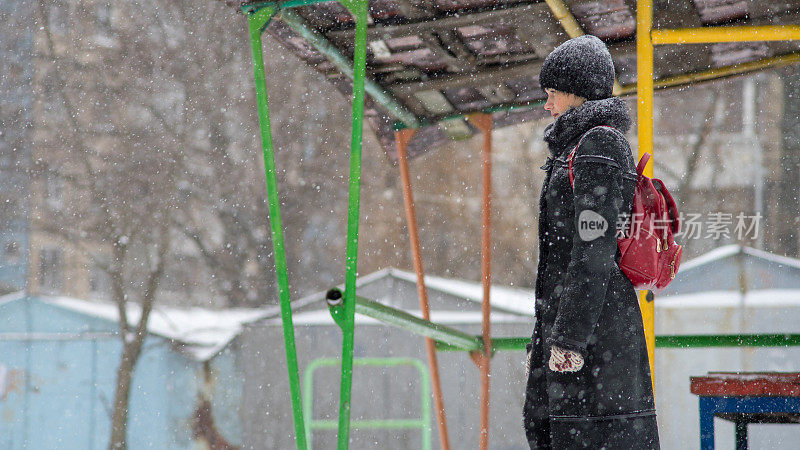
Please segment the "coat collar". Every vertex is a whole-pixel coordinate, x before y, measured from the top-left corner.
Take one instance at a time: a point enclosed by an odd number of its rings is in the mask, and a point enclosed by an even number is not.
[[[631,122],[627,106],[622,99],[615,97],[585,102],[577,108],[571,108],[558,117],[555,121],[546,127],[543,138],[548,145],[552,158],[557,158],[562,155],[573,142],[591,128],[602,125],[613,127],[624,133],[630,128]]]

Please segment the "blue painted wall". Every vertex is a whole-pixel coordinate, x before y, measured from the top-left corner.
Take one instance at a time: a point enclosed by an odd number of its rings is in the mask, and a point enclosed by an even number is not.
[[[22,298],[0,304],[0,434],[0,449],[106,449],[110,434],[110,418],[121,348],[115,323],[51,305],[36,298]],[[204,391],[214,406],[212,412],[219,432],[233,444],[239,444],[241,432],[238,409],[241,399],[241,382],[232,352],[224,351],[208,363],[208,367],[181,354],[167,339],[152,335],[145,340],[145,348],[134,374],[129,413],[129,448],[184,449],[195,448],[192,425],[198,398]]]

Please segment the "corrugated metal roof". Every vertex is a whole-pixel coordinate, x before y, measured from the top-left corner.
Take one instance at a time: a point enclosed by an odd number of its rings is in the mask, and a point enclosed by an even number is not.
[[[544,1],[480,0],[373,0],[369,2],[370,20],[368,32],[367,76],[426,124],[435,124],[444,118],[486,110],[503,110],[494,113],[496,128],[545,115],[539,111],[505,109],[535,105],[545,98],[538,84],[538,73],[543,60],[551,50],[569,37]],[[741,0],[671,0],[655,2],[654,28],[673,28],[726,25],[800,24],[800,0],[771,1]],[[635,24],[635,0],[565,0],[565,4],[584,32],[598,36],[606,42],[614,58],[619,82],[624,86],[636,83]],[[660,79],[800,52],[800,42],[757,42],[658,46],[655,50],[655,79]],[[344,55],[352,58],[355,20],[337,1],[292,8],[308,26],[319,33]],[[308,64],[324,74],[342,93],[350,94],[352,82],[319,52],[277,17],[266,30]],[[393,156],[393,119],[380,105],[367,99],[365,115],[388,153]],[[448,139],[448,127],[433,125],[421,128],[408,151],[412,156]],[[473,126],[466,122],[457,127],[463,136],[478,132]]]
[[[800,260],[770,253],[738,244],[732,244],[717,248],[682,264],[674,281],[659,294],[657,298],[679,295],[685,295],[710,291],[734,291],[793,290],[800,293]],[[738,219],[731,214],[731,229],[738,224]],[[751,225],[754,221],[748,218],[747,225]]]

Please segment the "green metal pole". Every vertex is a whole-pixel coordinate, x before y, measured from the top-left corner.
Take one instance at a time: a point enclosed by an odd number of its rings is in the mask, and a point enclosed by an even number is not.
[[[307,446],[300,388],[299,372],[291,309],[286,260],[280,212],[280,208],[270,122],[261,35],[276,11],[274,7],[266,7],[248,15],[250,36],[252,51],[256,93],[265,168],[265,175],[268,197],[270,225],[279,295],[291,400],[294,418],[296,444],[299,450],[307,450]]]
[[[476,351],[483,348],[481,337],[468,334],[454,328],[428,321],[401,310],[387,306],[357,295],[355,309],[356,313],[375,319],[389,325],[436,340],[438,345],[440,344],[448,346],[448,350],[457,350]],[[329,290],[327,299],[330,313],[334,321],[340,328],[344,328],[346,315],[343,303],[330,303],[331,296],[335,299],[341,299],[342,295],[338,288]]]
[[[348,450],[349,440],[353,362],[354,325],[357,265],[359,215],[364,98],[366,70],[366,47],[368,4],[366,0],[339,0],[356,18],[356,28],[353,67],[354,71],[353,92],[350,174],[349,179],[349,197],[346,254],[346,273],[344,303],[345,313],[342,330],[343,336],[338,440],[338,450]]]
[[[307,24],[305,20],[297,13],[289,9],[281,9],[280,20],[289,26],[330,61],[336,68],[351,79],[355,78],[350,60],[333,44],[322,34]],[[395,118],[403,123],[405,127],[417,128],[421,126],[419,119],[403,105],[393,97],[393,95],[371,79],[367,79],[365,74],[364,81],[365,89],[374,101],[381,105]]]
[[[777,347],[800,346],[800,334],[746,334],[724,335],[656,335],[655,340],[656,348],[681,348],[685,349],[717,347]],[[462,343],[454,340],[450,333],[434,335],[428,330],[400,315],[395,315],[390,322],[380,317],[371,316],[388,323],[413,332],[434,337],[437,341],[437,350],[444,351],[462,351],[466,349]],[[523,350],[530,341],[530,337],[508,337],[504,338],[492,338],[492,351]],[[479,336],[473,338],[479,341]]]
[[[716,347],[773,347],[796,346],[800,345],[800,335],[796,334],[741,334],[737,335],[673,335],[655,336],[656,347],[665,348],[693,348]]]
[[[257,11],[266,7],[274,7],[284,9],[310,5],[329,2],[334,0],[287,0],[285,1],[275,0],[273,1],[268,1],[254,2],[241,5],[242,12],[246,14]]]

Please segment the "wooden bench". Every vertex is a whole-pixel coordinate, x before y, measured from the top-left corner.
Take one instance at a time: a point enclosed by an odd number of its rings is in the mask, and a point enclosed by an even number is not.
[[[705,376],[691,377],[691,392],[699,397],[700,427],[700,450],[714,450],[714,427],[713,420],[715,416],[736,423],[736,450],[744,450],[748,449],[747,426],[751,423],[800,423],[800,373],[754,372],[711,372]]]

